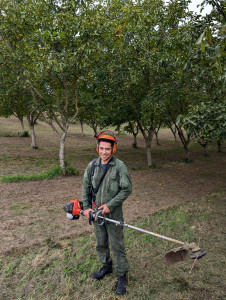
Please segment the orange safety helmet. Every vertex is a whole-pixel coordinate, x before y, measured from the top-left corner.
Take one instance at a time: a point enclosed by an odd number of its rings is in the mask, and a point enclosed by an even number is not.
[[[114,154],[116,151],[117,139],[115,135],[112,131],[108,130],[104,130],[100,132],[96,138],[97,138],[97,143],[96,150],[99,154],[99,141],[101,141],[102,140],[110,143],[113,144],[112,154]]]

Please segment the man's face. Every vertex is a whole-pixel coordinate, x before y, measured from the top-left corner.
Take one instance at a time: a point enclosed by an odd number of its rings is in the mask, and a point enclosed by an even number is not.
[[[107,164],[110,159],[111,159],[112,155],[112,148],[111,143],[106,142],[102,141],[100,141],[99,146],[99,155],[101,159],[101,163],[103,164]]]

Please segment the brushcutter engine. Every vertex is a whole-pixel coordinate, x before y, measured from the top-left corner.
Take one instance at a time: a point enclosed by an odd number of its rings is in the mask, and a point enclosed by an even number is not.
[[[80,214],[82,214],[83,204],[81,201],[80,203],[78,199],[73,199],[75,200],[70,200],[70,202],[68,202],[64,208],[64,211],[67,212],[67,215],[66,215],[68,219],[72,220],[77,219],[79,219]]]
[[[70,200],[70,202],[68,202],[64,208],[64,211],[67,212],[67,218],[71,220],[79,219],[79,216],[82,215],[83,215],[83,202],[81,202],[77,199],[73,199],[75,200]],[[95,219],[95,214],[94,212],[90,212],[89,215],[89,224],[92,225],[92,223]]]

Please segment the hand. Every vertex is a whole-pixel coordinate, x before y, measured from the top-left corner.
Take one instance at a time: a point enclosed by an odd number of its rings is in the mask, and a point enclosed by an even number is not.
[[[87,220],[88,219],[89,221],[89,214],[90,212],[94,212],[94,210],[92,209],[87,209],[83,211],[83,213]]]
[[[111,212],[110,211],[106,204],[103,205],[98,208],[100,211],[102,208],[102,214],[106,214]]]

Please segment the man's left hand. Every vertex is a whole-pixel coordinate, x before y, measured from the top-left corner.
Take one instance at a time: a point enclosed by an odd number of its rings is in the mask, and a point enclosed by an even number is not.
[[[106,214],[111,212],[110,211],[106,204],[103,205],[98,208],[100,211],[102,208],[102,214]]]

